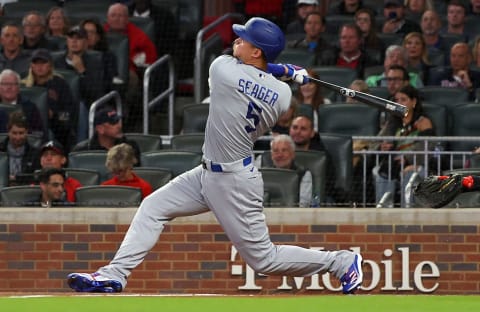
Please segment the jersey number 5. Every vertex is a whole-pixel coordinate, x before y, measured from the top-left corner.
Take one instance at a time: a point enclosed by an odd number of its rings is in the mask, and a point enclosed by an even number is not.
[[[256,126],[259,124],[260,120],[259,116],[262,112],[262,108],[257,105],[253,102],[250,101],[249,103],[247,112],[246,117],[248,119],[252,119],[253,121],[254,127],[247,125],[245,126],[245,130],[249,133],[253,132],[256,130]]]

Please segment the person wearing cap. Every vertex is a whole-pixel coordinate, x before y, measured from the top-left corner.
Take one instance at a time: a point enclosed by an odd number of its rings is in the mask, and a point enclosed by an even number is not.
[[[67,163],[67,159],[62,145],[56,141],[52,140],[47,142],[41,147],[40,152],[40,164],[42,169],[51,168],[61,169],[65,167]],[[66,200],[69,202],[75,202],[75,190],[83,185],[76,179],[72,177],[66,176],[64,182],[64,188]]]
[[[77,132],[77,141],[81,141],[87,138],[88,134],[88,112],[89,108],[93,102],[107,93],[112,90],[107,90],[104,84],[104,76],[105,72],[102,60],[102,54],[88,50],[87,35],[85,29],[79,26],[72,26],[66,34],[66,38],[67,48],[64,52],[61,57],[55,59],[54,64],[55,68],[60,69],[65,69],[73,71],[79,76],[79,89],[80,93],[79,114],[79,122]]]
[[[121,116],[114,109],[106,107],[99,110],[95,113],[94,120],[94,125],[95,131],[92,137],[79,143],[73,147],[73,151],[96,150],[109,150],[114,146],[121,143],[126,143],[132,146],[135,152],[135,156],[138,161],[137,166],[140,166],[140,150],[138,144],[134,141],[127,139],[123,133]]]
[[[5,22],[1,28],[0,43],[3,49],[0,54],[0,70],[7,69],[11,69],[18,73],[21,77],[25,77],[28,73],[30,62],[30,55],[29,51],[24,50],[22,46],[24,38],[21,28],[16,24],[12,22]]]
[[[7,136],[4,140],[0,142],[0,152],[4,152],[7,154],[9,165],[9,186],[28,184],[34,181],[33,174],[36,170],[40,168],[39,155],[39,150],[33,146],[28,141],[28,128],[29,130],[27,119],[21,110],[10,113],[7,125]]]
[[[0,110],[4,110],[4,108],[19,110],[23,112],[27,119],[29,127],[29,133],[39,136],[46,140],[48,136],[48,130],[45,125],[38,108],[34,103],[20,94],[20,75],[11,69],[5,69],[0,72],[0,96],[1,104],[5,106],[0,108]]]
[[[372,8],[368,6],[364,5],[363,1],[361,0],[342,0],[337,2],[333,2],[328,11],[328,15],[341,15],[354,16],[356,12],[360,9],[365,8],[371,9],[373,13],[374,12],[377,12]]]
[[[52,51],[55,51],[59,49],[58,43],[47,39],[46,36],[46,21],[44,15],[37,11],[30,11],[25,14],[22,19],[23,33],[24,37],[23,46],[24,49],[33,51],[34,50],[42,48]]]
[[[406,11],[405,8],[404,0],[384,0],[384,6],[383,13],[385,20],[382,29],[382,33],[394,33],[398,34],[402,36],[402,38],[407,34],[411,32],[417,32],[421,33],[421,29],[419,25],[415,22],[405,18]]]
[[[233,44],[233,55],[221,55],[214,59],[209,68],[211,97],[201,164],[183,173],[142,200],[122,243],[111,262],[92,273],[72,273],[67,276],[68,286],[79,292],[123,292],[133,269],[142,263],[150,250],[155,245],[167,223],[178,217],[212,212],[233,244],[247,264],[257,273],[270,275],[307,276],[329,272],[340,280],[343,292],[347,294],[354,292],[363,282],[362,259],[360,254],[347,250],[329,251],[274,244],[271,240],[265,220],[263,203],[264,185],[261,173],[253,163],[253,148],[255,141],[272,127],[281,115],[288,112],[292,95],[291,87],[282,78],[303,84],[308,82],[305,69],[291,65],[272,64],[285,47],[285,36],[277,25],[267,19],[256,17],[248,20],[245,25],[233,24],[232,29],[238,37]]]
[[[305,34],[304,25],[305,21],[308,14],[314,11],[318,10],[318,4],[319,6],[318,0],[297,0],[297,15],[296,19],[288,24],[286,28],[286,35]]]
[[[126,186],[140,188],[142,194],[142,198],[144,198],[152,193],[152,187],[147,181],[137,176],[133,170],[133,168],[138,162],[138,161],[135,155],[135,151],[130,144],[122,143],[112,147],[107,154],[105,165],[112,174],[114,176],[110,179],[105,181],[100,185],[113,185]]]
[[[37,86],[36,87],[44,87],[47,91],[48,119],[48,125],[53,134],[54,138],[62,144],[68,153],[73,143],[76,142],[76,129],[71,125],[75,125],[79,106],[75,101],[70,87],[63,77],[54,73],[54,69],[52,57],[49,51],[45,49],[37,49],[32,54],[30,69],[28,76],[21,82],[27,87]]]

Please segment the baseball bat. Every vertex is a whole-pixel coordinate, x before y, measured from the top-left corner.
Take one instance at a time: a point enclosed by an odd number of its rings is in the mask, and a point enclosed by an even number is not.
[[[387,111],[397,115],[401,117],[405,117],[408,113],[408,108],[405,106],[395,102],[382,98],[369,94],[353,90],[330,83],[316,78],[308,77],[309,81],[313,81],[327,88],[337,92],[344,96],[357,100],[361,102],[379,109]]]

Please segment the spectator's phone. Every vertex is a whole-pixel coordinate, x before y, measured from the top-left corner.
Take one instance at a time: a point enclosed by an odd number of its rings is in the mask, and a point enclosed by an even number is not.
[[[397,19],[397,14],[394,10],[393,12],[390,12],[388,16],[389,19]]]

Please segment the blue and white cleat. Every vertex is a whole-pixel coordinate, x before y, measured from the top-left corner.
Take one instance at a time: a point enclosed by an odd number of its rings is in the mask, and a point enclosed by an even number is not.
[[[342,289],[344,294],[353,294],[355,291],[361,284],[363,280],[362,263],[362,257],[360,254],[356,254],[354,260],[353,264],[349,267],[348,271],[342,276],[340,280],[342,285]]]
[[[73,289],[78,292],[90,292],[111,293],[122,292],[122,284],[118,281],[106,278],[102,276],[97,272],[91,274],[89,273],[72,273],[68,275],[67,280],[69,287]]]

